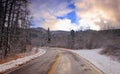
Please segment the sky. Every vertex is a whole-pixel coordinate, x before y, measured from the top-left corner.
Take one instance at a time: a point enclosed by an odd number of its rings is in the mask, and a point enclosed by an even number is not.
[[[29,6],[30,12],[31,10],[31,15],[33,16],[32,27],[42,27],[46,29],[49,27],[52,30],[60,30],[69,31],[73,29],[74,30],[97,30],[97,31],[101,30],[112,29],[116,29],[120,28],[120,0],[31,0],[31,4]]]

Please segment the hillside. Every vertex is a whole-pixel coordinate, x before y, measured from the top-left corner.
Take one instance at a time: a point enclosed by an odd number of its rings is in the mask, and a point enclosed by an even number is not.
[[[30,28],[29,30],[31,38],[31,42],[33,46],[46,46],[46,39],[47,31],[45,29],[41,28]]]
[[[76,31],[75,34],[73,48],[77,49],[82,48],[80,49],[84,48],[88,48],[90,49],[104,47],[110,45],[120,46],[120,30],[118,29],[112,29],[114,30],[110,30],[96,31],[89,30],[85,31]],[[70,32],[66,31],[51,31],[51,42],[49,45],[47,42],[47,30],[46,30],[42,28],[32,28],[30,29],[31,35],[31,41],[34,47],[35,46],[46,46],[50,45],[48,46],[59,47],[70,48],[71,44],[71,36]]]

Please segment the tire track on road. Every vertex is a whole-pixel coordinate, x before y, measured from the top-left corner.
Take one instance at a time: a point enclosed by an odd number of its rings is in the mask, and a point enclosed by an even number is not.
[[[60,58],[60,52],[57,50],[58,53],[56,57],[55,61],[50,69],[49,68],[48,74],[54,74],[58,66]]]

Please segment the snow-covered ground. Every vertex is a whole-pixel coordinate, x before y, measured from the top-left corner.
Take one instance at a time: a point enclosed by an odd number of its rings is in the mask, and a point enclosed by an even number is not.
[[[120,74],[120,63],[111,59],[110,57],[103,55],[102,55],[98,53],[102,50],[100,49],[94,49],[92,50],[71,50],[71,51],[76,53],[80,55],[82,57],[88,60],[89,61],[102,71],[106,74]]]
[[[11,61],[3,64],[0,64],[0,73],[1,73],[7,70],[18,67],[19,66],[26,63],[31,60],[36,58],[44,54],[45,54],[46,51],[42,49],[38,49],[38,52],[36,54],[24,57],[25,58],[21,58],[14,60]]]

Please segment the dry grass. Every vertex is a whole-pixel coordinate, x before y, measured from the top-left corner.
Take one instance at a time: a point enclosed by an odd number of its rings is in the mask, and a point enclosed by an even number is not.
[[[110,56],[114,59],[116,58],[116,59],[120,61],[120,47],[112,45],[108,45],[107,47],[106,45],[100,53],[103,54]]]
[[[15,60],[19,58],[22,58],[26,56],[32,55],[36,53],[35,51],[33,52],[32,50],[31,52],[21,53],[17,54],[13,56],[8,57],[4,59],[0,59],[0,64],[2,64],[8,62],[12,60]]]

